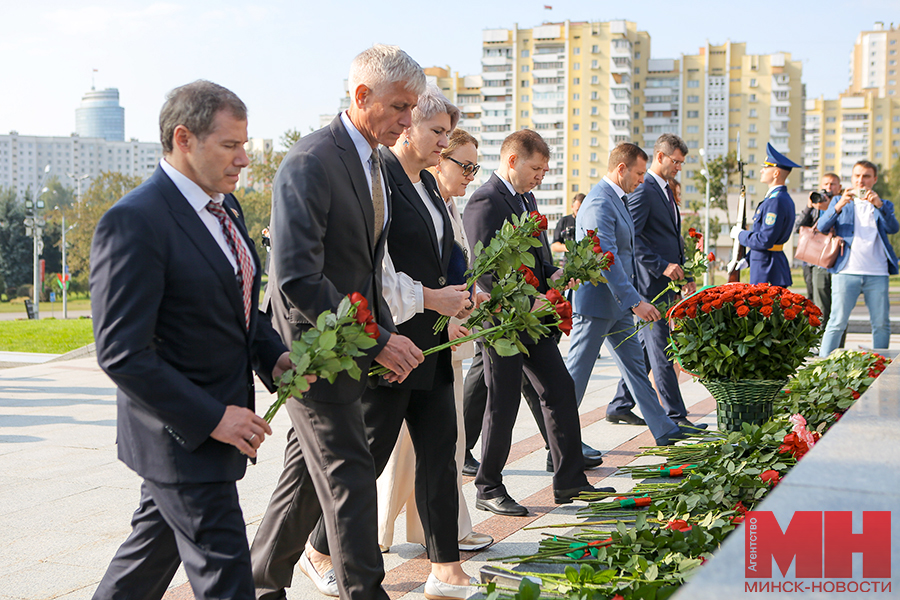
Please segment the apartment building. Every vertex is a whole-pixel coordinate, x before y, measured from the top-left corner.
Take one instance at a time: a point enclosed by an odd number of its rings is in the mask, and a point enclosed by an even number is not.
[[[886,28],[883,22],[876,22],[873,30],[860,32],[850,54],[848,93],[858,93],[870,89],[875,90],[878,97],[891,97],[900,98],[900,90],[898,73],[900,57],[900,30],[892,23]]]

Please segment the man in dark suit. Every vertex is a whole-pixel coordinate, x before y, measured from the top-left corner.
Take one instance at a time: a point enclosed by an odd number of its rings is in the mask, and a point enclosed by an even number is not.
[[[231,91],[204,80],[171,91],[159,117],[164,158],[151,178],[114,205],[100,220],[92,243],[90,280],[94,330],[99,364],[117,385],[117,438],[119,458],[143,478],[140,505],[132,519],[132,533],[115,555],[93,598],[98,599],[127,598],[160,599],[182,561],[196,597],[253,599],[254,591],[246,532],[235,483],[245,472],[247,456],[254,457],[270,427],[254,413],[254,368],[270,391],[275,391],[272,383],[290,364],[288,352],[265,316],[257,310],[261,265],[244,225],[240,208],[232,194],[240,172],[249,162],[243,147],[247,140],[246,106]]]
[[[334,310],[344,296],[357,291],[365,296],[380,328],[378,343],[358,365],[365,374],[373,359],[393,371],[392,380],[401,382],[423,359],[422,353],[408,338],[396,334],[381,294],[381,266],[390,213],[386,179],[377,149],[378,144],[392,145],[411,121],[411,113],[426,82],[420,66],[398,47],[377,45],[355,57],[350,72],[351,107],[329,125],[300,140],[286,155],[274,180],[271,227],[271,271],[266,294],[276,327],[286,340],[297,340],[322,311]],[[292,423],[285,452],[285,465],[251,549],[258,598],[284,598],[297,562],[320,590],[346,598],[388,598],[381,586],[384,566],[377,542],[375,467],[368,445],[360,399],[367,384],[341,373],[333,384],[320,380],[303,396],[285,404]],[[320,517],[327,536],[328,548],[314,548],[307,540]]]
[[[502,482],[502,470],[508,457],[519,400],[523,370],[540,396],[547,440],[555,469],[553,480],[554,498],[557,503],[568,503],[581,491],[593,491],[584,474],[585,465],[581,450],[580,426],[572,381],[566,370],[554,338],[547,336],[534,343],[527,335],[522,341],[528,345],[529,355],[500,356],[492,349],[485,349],[484,372],[488,390],[485,414],[483,422],[482,461],[475,479],[477,494],[476,508],[503,515],[525,516],[529,511],[511,498]],[[470,244],[480,241],[487,247],[495,234],[512,215],[525,213],[533,200],[525,196],[541,181],[548,168],[550,149],[538,133],[525,129],[509,135],[501,147],[501,164],[489,180],[474,193],[464,212],[463,221]],[[548,281],[560,271],[545,259],[542,249],[531,248],[535,261],[534,273],[540,282],[538,292],[543,293],[549,290]],[[493,286],[493,275],[487,274],[478,282],[481,290],[490,291]]]
[[[591,190],[579,211],[576,221],[577,237],[585,236],[587,230],[594,230],[602,250],[613,253],[615,260],[606,275],[607,283],[581,285],[574,293],[573,327],[566,365],[573,380],[579,404],[586,390],[590,374],[601,346],[608,339],[612,348],[613,357],[629,388],[633,390],[645,419],[658,445],[666,445],[684,436],[682,430],[665,414],[649,381],[639,341],[632,334],[635,316],[645,321],[657,321],[661,315],[653,305],[642,299],[635,286],[636,270],[634,224],[626,205],[628,197],[643,180],[648,156],[640,147],[630,143],[621,143],[610,153],[607,175]]]
[[[655,144],[653,162],[643,182],[628,198],[627,207],[634,224],[635,276],[636,288],[643,300],[650,302],[667,287],[670,281],[684,279],[685,248],[681,230],[680,212],[669,184],[682,168],[688,149],[684,141],[674,134],[667,133],[660,136]],[[652,371],[659,398],[669,417],[677,423],[687,426],[696,426],[687,419],[687,413],[674,367],[666,352],[670,332],[666,321],[662,318],[650,327],[641,328],[639,336],[643,349],[645,366]],[[645,421],[632,412],[635,402],[624,379],[620,379],[616,395],[607,408],[607,420],[614,423],[622,422],[645,426]],[[682,289],[685,296],[695,292],[695,283],[691,280]],[[660,299],[663,303],[672,303],[677,295],[670,291]]]

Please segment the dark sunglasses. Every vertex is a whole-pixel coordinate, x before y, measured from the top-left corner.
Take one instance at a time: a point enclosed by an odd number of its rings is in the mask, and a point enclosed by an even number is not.
[[[453,158],[448,156],[447,159],[458,165],[462,168],[464,176],[473,176],[477,174],[480,169],[480,165],[476,164],[466,163],[465,164]]]

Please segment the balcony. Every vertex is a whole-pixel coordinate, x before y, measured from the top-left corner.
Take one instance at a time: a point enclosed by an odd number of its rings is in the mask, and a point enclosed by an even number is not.
[[[511,81],[512,75],[511,68],[511,64],[509,71],[495,72],[482,72],[482,78],[483,82],[500,80],[504,80]]]
[[[610,47],[611,56],[626,56],[630,59],[632,52],[632,45],[630,41],[623,39],[612,40]]]
[[[513,63],[513,58],[510,56],[483,56],[481,61],[483,66],[510,65],[510,67]]]

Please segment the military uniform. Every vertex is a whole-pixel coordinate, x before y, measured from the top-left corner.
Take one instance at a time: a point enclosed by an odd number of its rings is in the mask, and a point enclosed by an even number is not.
[[[740,232],[739,242],[748,249],[750,269],[750,282],[754,284],[763,282],[786,287],[793,284],[788,261],[782,249],[784,244],[790,238],[795,217],[795,206],[784,185],[771,188],[762,203],[758,207],[754,216],[752,230]]]

